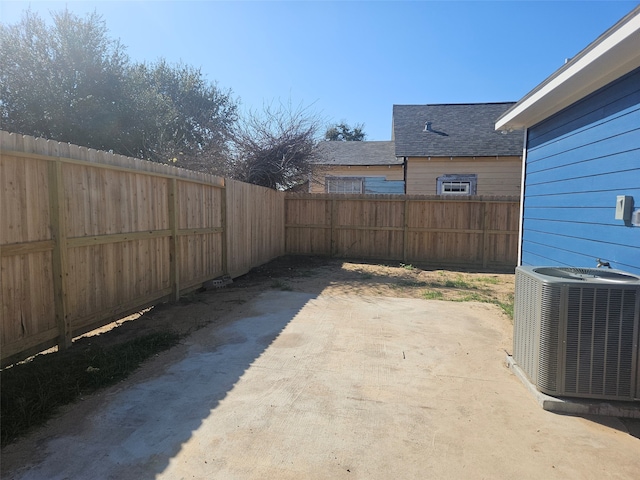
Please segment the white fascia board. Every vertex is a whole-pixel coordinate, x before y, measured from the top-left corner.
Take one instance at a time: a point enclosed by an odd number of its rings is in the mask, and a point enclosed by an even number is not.
[[[496,121],[495,130],[519,129],[530,127],[640,66],[640,6],[593,42],[566,64],[530,92]]]

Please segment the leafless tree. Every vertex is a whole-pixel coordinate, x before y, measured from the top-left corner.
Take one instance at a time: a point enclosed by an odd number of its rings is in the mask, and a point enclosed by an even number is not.
[[[319,116],[305,107],[300,106],[293,108],[290,102],[286,104],[280,103],[265,105],[262,111],[251,111],[240,119],[233,135],[233,153],[228,166],[228,175],[245,182],[281,190],[287,189],[308,180],[316,150],[319,129],[323,122]]]

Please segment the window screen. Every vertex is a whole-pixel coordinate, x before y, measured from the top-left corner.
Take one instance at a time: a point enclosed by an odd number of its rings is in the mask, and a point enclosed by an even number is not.
[[[353,194],[358,194],[363,193],[363,188],[364,180],[360,177],[326,177],[325,181],[326,191],[328,193]]]

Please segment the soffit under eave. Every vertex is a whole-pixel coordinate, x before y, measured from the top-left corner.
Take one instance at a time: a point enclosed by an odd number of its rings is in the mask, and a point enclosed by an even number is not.
[[[495,125],[495,130],[506,130],[528,128],[551,116],[628,73],[640,67],[640,11],[622,27],[627,31],[620,33],[623,38],[609,40],[610,45],[603,45],[610,37],[605,38],[602,45],[592,43],[571,62],[562,67],[531,91],[498,119]]]

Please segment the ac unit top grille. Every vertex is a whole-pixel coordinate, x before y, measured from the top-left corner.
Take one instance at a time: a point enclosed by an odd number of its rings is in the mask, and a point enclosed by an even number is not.
[[[540,267],[533,268],[533,272],[545,276],[559,279],[583,282],[608,283],[636,283],[640,284],[640,277],[634,275],[629,273],[615,270],[611,270],[592,268],[556,267]]]

